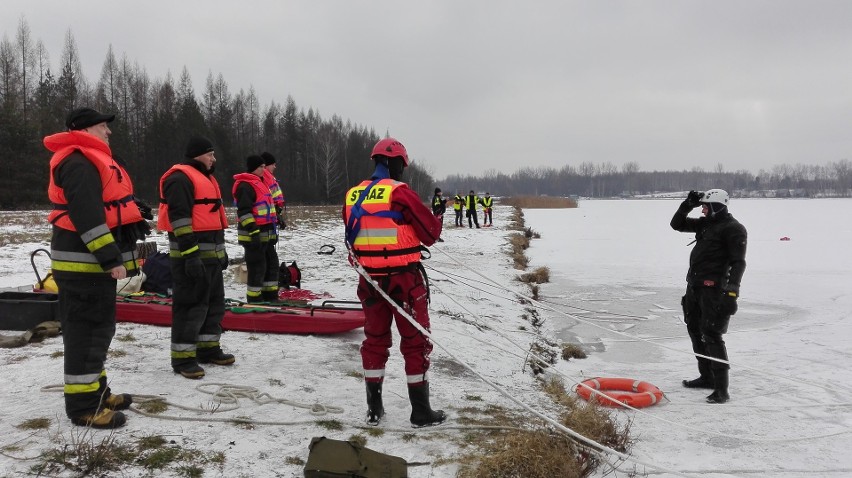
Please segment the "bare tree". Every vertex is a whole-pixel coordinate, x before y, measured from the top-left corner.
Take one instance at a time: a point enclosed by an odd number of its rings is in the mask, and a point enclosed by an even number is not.
[[[18,66],[20,74],[20,97],[21,101],[22,117],[24,124],[28,123],[29,115],[29,109],[30,99],[35,89],[35,81],[32,72],[35,68],[36,58],[36,54],[30,29],[23,16],[21,16],[17,30],[16,39],[16,43],[19,62]]]

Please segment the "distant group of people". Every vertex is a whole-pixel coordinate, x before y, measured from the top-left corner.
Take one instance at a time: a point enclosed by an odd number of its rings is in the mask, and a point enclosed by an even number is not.
[[[66,131],[44,137],[44,145],[51,153],[48,195],[54,207],[47,218],[53,226],[51,245],[52,270],[57,283],[64,348],[64,393],[66,414],[75,425],[114,429],[125,424],[126,418],[122,412],[132,404],[132,395],[111,393],[104,364],[115,331],[116,281],[139,273],[135,252],[136,242],[152,232],[146,220],[154,218],[150,207],[135,196],[132,181],[123,164],[114,157],[109,146],[110,124],[116,117],[88,108],[78,108],[66,115]],[[223,271],[229,265],[223,233],[228,226],[221,190],[213,173],[216,161],[213,144],[207,137],[194,136],[187,142],[183,161],[167,170],[159,182],[158,229],[168,233],[173,292],[172,301],[171,365],[175,373],[194,380],[206,375],[200,364],[230,365],[236,362],[234,355],[223,352],[220,343],[225,306]],[[247,157],[247,172],[236,175],[233,193],[239,217],[238,240],[245,249],[248,269],[247,302],[277,299],[277,227],[284,227],[283,194],[274,175],[275,158],[269,153]]]
[[[453,200],[452,206],[455,213],[455,227],[463,227],[463,221],[464,211],[467,211],[467,216],[469,228],[480,228],[479,219],[477,211],[478,206],[481,206],[483,211],[483,226],[490,227],[493,225],[493,216],[492,212],[493,200],[490,193],[486,192],[483,198],[478,197],[474,190],[470,190],[468,195],[463,196],[458,191]],[[432,205],[433,215],[440,216],[442,220],[446,210],[448,200],[443,197],[441,188],[435,188],[434,194],[432,200]]]

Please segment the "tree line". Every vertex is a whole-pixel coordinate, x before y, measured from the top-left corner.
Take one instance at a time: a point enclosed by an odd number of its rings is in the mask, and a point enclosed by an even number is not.
[[[503,196],[524,195],[577,196],[597,198],[626,197],[656,193],[721,188],[737,196],[776,197],[852,197],[852,162],[843,159],[823,165],[779,165],[767,170],[761,170],[756,174],[743,170],[725,172],[720,164],[712,172],[697,168],[687,171],[641,171],[637,162],[627,162],[620,170],[610,162],[599,164],[584,162],[578,166],[568,165],[561,167],[522,168],[510,174],[490,170],[481,176],[461,175],[450,175],[439,184],[447,195],[457,192],[466,193],[472,189],[478,192],[489,192],[493,195]]]
[[[267,150],[277,158],[277,174],[289,203],[340,203],[346,190],[369,176],[374,168],[369,158],[372,147],[380,138],[373,129],[344,119],[337,115],[326,118],[311,107],[305,112],[289,94],[283,104],[274,101],[262,106],[253,87],[232,91],[222,74],[209,73],[200,95],[196,95],[191,78],[185,66],[176,80],[170,73],[164,78],[151,78],[143,66],[129,60],[125,53],[118,57],[110,44],[97,82],[90,82],[83,74],[80,57],[72,31],[67,30],[57,68],[52,69],[48,51],[41,40],[34,39],[27,22],[21,18],[12,41],[6,34],[0,42],[0,209],[15,209],[46,206],[50,154],[41,143],[45,136],[65,130],[65,115],[76,107],[89,106],[103,113],[117,114],[111,124],[110,146],[115,157],[125,162],[134,182],[137,194],[156,208],[159,178],[172,165],[182,160],[185,145],[190,136],[198,134],[209,137],[216,147],[216,176],[222,186],[224,198],[229,201],[233,175],[244,171],[244,157]],[[431,197],[434,180],[428,172],[413,164],[407,170],[405,179],[423,197]]]

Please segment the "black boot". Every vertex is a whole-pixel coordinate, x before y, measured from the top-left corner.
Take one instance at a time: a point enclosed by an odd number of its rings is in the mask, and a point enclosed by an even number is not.
[[[682,383],[683,387],[688,388],[711,389],[715,389],[714,380],[712,376],[706,376],[702,375],[695,379],[691,380],[683,380]]]
[[[372,426],[377,426],[384,414],[384,411],[382,399],[382,382],[366,382],[367,406],[368,404],[366,423]]]
[[[698,363],[699,377],[692,380],[683,380],[682,385],[686,388],[713,389],[715,388],[713,371],[708,360],[702,358],[698,358]]]
[[[422,385],[408,387],[409,398],[412,406],[412,412],[410,420],[414,428],[437,425],[444,422],[447,416],[443,410],[432,410],[430,405],[429,396],[429,383],[424,381]]]
[[[729,377],[729,371],[726,369],[718,369],[714,371],[714,384],[715,382],[714,392],[709,395],[706,400],[709,403],[720,404],[725,403],[731,399],[728,393]]]

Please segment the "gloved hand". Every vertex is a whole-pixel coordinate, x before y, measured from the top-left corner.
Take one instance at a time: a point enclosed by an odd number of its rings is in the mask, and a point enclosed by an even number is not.
[[[140,199],[134,197],[134,201],[140,211],[142,218],[148,220],[153,220],[152,208]]]
[[[187,275],[192,278],[202,278],[205,274],[205,269],[201,259],[197,256],[189,258],[185,260],[185,271]]]
[[[229,259],[227,255],[227,252],[225,252],[223,257],[219,259],[220,265],[220,266],[223,271],[226,270],[229,264]]]
[[[692,190],[688,194],[686,201],[687,205],[693,208],[697,207],[701,204],[700,200],[705,194],[702,192]]]
[[[720,311],[724,314],[729,315],[733,315],[737,312],[738,308],[737,303],[738,296],[738,292],[731,290],[722,290],[722,297],[720,307]]]
[[[286,223],[284,218],[283,213],[278,213],[277,216],[277,222],[281,230],[286,229]]]

